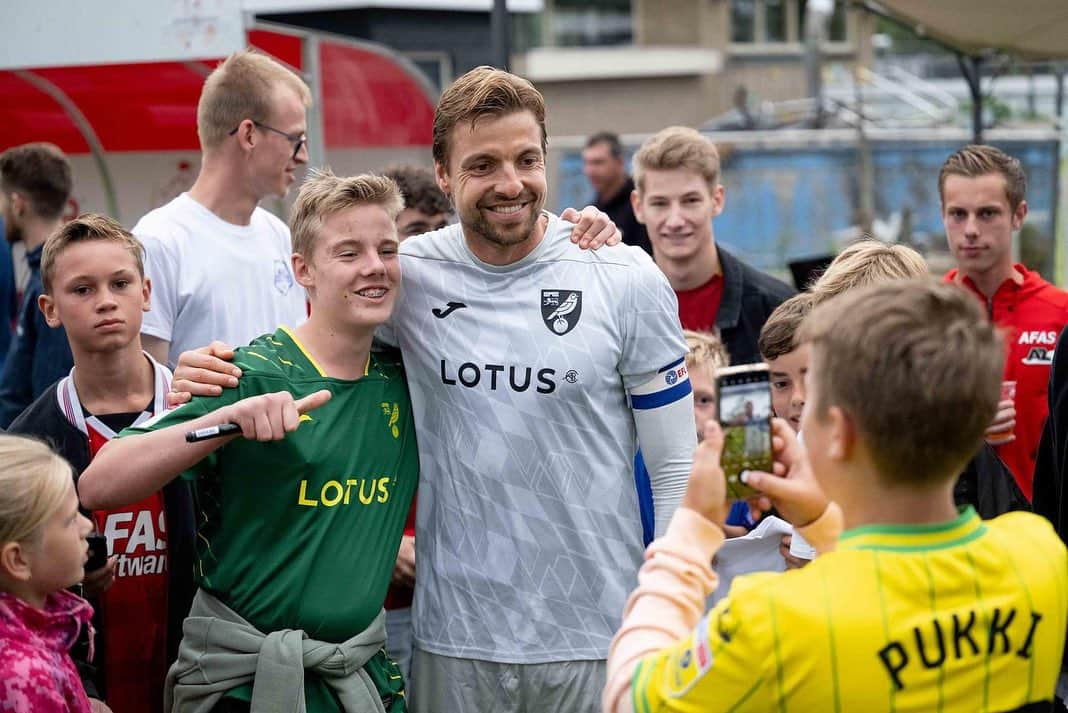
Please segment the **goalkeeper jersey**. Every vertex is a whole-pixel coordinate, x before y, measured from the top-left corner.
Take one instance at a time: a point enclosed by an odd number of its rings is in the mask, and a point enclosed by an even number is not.
[[[659,711],[768,711],[807,713],[818,711],[988,713],[1039,710],[1039,703],[1052,700],[1065,635],[1068,606],[1068,554],[1045,520],[1027,513],[1012,513],[984,523],[969,507],[953,522],[924,526],[868,526],[843,533],[836,549],[801,570],[737,578],[729,593],[683,640],[641,660],[632,678],[632,708],[643,713]],[[690,550],[702,529],[714,527],[691,511],[680,510],[663,542],[655,544],[625,626],[631,637],[645,635],[636,618],[662,630],[671,615],[653,616],[655,604],[638,615],[641,598],[649,599],[653,578],[659,578],[656,593],[678,604],[688,597],[668,595],[666,570],[675,568],[664,559]],[[634,640],[618,644],[621,649],[634,646]]]
[[[425,651],[455,657],[518,663],[604,659],[641,561],[642,529],[632,471],[637,429],[635,411],[670,404],[691,394],[682,358],[686,352],[673,291],[660,270],[640,249],[620,245],[587,252],[570,243],[571,224],[550,216],[543,241],[527,257],[507,266],[486,265],[470,252],[459,224],[403,242],[401,248],[404,282],[390,324],[404,354],[418,426],[422,476],[417,517],[416,644]],[[686,426],[663,435],[662,443],[682,442],[686,461],[678,463],[679,483],[684,484],[695,440],[689,411]],[[641,387],[660,371],[655,393],[645,394]]]
[[[355,381],[328,378],[289,331],[282,328],[236,350],[234,362],[244,371],[238,386],[215,398],[199,398],[127,431],[122,435],[163,428],[186,422],[246,397],[286,390],[299,398],[324,388],[332,393],[331,401],[301,417],[299,428],[282,440],[265,443],[238,438],[219,449],[185,475],[192,480],[199,519],[195,575],[198,583],[263,632],[300,628],[316,639],[340,643],[366,628],[381,610],[418,477],[418,459],[411,411],[403,370],[395,351],[386,355],[372,353],[365,376]]]

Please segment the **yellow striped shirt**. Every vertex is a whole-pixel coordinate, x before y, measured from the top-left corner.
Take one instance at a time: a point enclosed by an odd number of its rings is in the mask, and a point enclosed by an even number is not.
[[[952,522],[926,526],[868,526],[842,533],[837,550],[820,557],[806,568],[781,574],[758,574],[736,579],[727,597],[700,621],[692,634],[679,643],[644,659],[635,671],[632,686],[634,709],[639,712],[674,711],[698,713],[758,711],[817,713],[828,711],[962,713],[1023,711],[1031,703],[1051,700],[1064,646],[1068,605],[1068,552],[1044,519],[1025,513],[1011,513],[985,523],[969,508]]]

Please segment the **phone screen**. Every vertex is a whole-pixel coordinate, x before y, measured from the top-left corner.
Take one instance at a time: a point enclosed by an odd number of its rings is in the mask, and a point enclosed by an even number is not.
[[[767,367],[748,367],[722,370],[717,377],[719,417],[724,436],[724,446],[721,458],[721,465],[725,473],[728,495],[735,498],[745,498],[753,495],[757,492],[740,481],[739,474],[745,470],[772,471],[771,419],[772,407]]]

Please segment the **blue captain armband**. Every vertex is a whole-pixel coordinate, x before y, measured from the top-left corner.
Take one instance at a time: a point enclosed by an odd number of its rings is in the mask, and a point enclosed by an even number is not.
[[[651,379],[630,390],[631,405],[634,410],[646,410],[659,408],[675,402],[687,396],[693,391],[688,376],[688,371],[683,357],[657,371]]]

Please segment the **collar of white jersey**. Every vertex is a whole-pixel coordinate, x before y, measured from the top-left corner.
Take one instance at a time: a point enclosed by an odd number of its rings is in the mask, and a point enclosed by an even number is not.
[[[572,224],[561,221],[558,216],[546,210],[542,210],[540,214],[548,218],[543,239],[530,253],[519,260],[505,265],[494,265],[483,261],[474,254],[469,245],[464,234],[462,225],[460,226],[463,249],[471,260],[480,267],[490,272],[503,273],[509,272],[533,263],[541,257],[549,247],[558,237],[555,232],[566,229],[569,236],[572,229]]]
[[[57,384],[56,395],[59,408],[69,422],[83,434],[88,435],[88,424],[92,426],[93,430],[104,435],[109,439],[116,435],[112,429],[94,416],[86,417],[76,390],[73,377],[76,367],[73,367],[68,375]],[[152,408],[141,412],[131,425],[139,425],[153,416],[166,410],[166,396],[170,389],[172,374],[168,368],[156,362],[150,354],[142,352],[154,368],[154,395]]]

